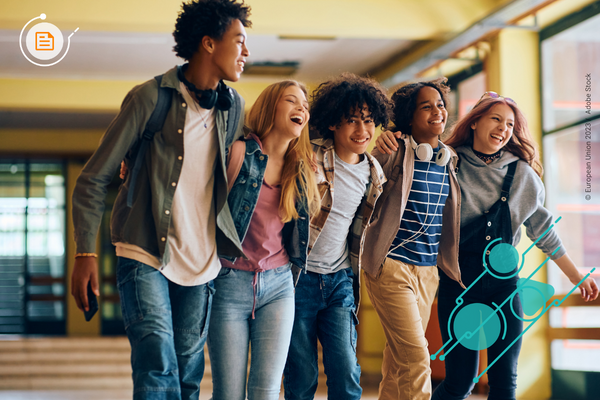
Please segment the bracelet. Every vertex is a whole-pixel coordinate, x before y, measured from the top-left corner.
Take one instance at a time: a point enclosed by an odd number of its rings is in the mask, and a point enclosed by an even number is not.
[[[79,253],[75,254],[74,258],[85,257],[92,257],[96,258],[99,256],[95,253]]]

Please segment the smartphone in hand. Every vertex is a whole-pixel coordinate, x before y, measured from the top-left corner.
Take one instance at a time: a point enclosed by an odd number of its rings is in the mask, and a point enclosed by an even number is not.
[[[89,311],[84,310],[84,314],[86,321],[90,321],[96,313],[98,310],[98,303],[97,298],[91,287],[91,281],[89,281],[87,287],[87,292]]]

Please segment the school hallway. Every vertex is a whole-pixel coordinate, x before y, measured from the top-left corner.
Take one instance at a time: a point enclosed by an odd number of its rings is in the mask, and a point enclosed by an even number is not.
[[[0,391],[0,400],[78,400],[82,399],[91,400],[126,400],[131,399],[131,392],[127,390],[61,390],[57,391]],[[374,389],[366,392],[362,397],[363,400],[377,400],[377,391]],[[319,390],[314,400],[327,400],[326,391]],[[211,396],[208,390],[201,391],[200,400],[209,400]],[[472,400],[483,400],[487,397],[480,395],[472,395],[467,399]],[[281,394],[279,399],[284,399],[283,394]]]
[[[132,389],[129,342],[126,337],[78,337],[74,338],[52,337],[23,338],[17,336],[1,335],[0,340],[0,400],[126,400],[132,398]],[[200,400],[207,400],[211,399],[212,387],[210,362],[207,349],[205,349],[206,359],[205,373],[201,386]],[[315,400],[327,400],[325,377],[320,359],[319,386]],[[377,400],[377,388],[375,383],[367,383],[370,387],[364,387],[363,400]],[[481,396],[470,396],[470,400],[486,398]],[[284,399],[283,390],[280,399]]]

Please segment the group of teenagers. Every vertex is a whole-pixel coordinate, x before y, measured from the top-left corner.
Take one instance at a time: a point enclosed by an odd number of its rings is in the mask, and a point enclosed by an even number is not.
[[[361,275],[386,336],[379,399],[464,399],[470,394],[478,366],[478,352],[459,346],[445,357],[446,377],[432,395],[428,349],[425,332],[438,287],[438,313],[444,341],[449,339],[446,327],[457,299],[483,272],[482,255],[490,241],[517,244],[523,223],[530,238],[555,261],[587,301],[598,297],[598,288],[591,278],[584,279],[565,251],[552,225],[553,217],[545,207],[539,157],[523,116],[515,101],[488,91],[454,127],[443,144],[439,139],[446,127],[449,88],[442,79],[412,83],[397,89],[390,98],[376,81],[346,73],[321,84],[310,97],[305,85],[289,79],[270,85],[260,94],[248,112],[236,114],[232,104],[244,104],[244,100],[222,80],[238,81],[248,56],[245,27],[251,26],[248,5],[231,0],[194,0],[183,5],[175,26],[175,52],[188,62],[132,89],[77,181],[73,196],[73,217],[77,250],[71,290],[80,309],[88,309],[87,285],[99,296],[96,236],[102,218],[107,187],[124,159],[124,179],[113,207],[110,234],[118,257],[117,280],[124,323],[130,343],[135,399],[198,399],[205,366],[204,347],[208,343],[214,400],[279,399],[282,375],[285,399],[313,399],[318,385],[318,340],[321,344],[329,399],[360,399],[362,394],[356,348]],[[490,399],[514,399],[520,340],[489,369]],[[466,303],[500,304],[515,291],[518,277],[500,280],[488,274],[478,281],[464,299]],[[138,155],[143,133],[157,103],[159,87],[170,89],[171,102],[161,130],[153,136],[145,153]],[[509,303],[505,304],[506,338],[488,348],[492,360],[523,332],[522,321],[512,316]],[[136,179],[130,173],[137,156],[144,159]],[[383,130],[371,155],[367,150],[379,127]],[[511,307],[523,315],[517,294]]]

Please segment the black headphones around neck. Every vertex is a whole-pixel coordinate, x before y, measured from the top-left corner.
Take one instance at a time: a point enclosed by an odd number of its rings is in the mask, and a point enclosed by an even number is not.
[[[191,92],[195,94],[200,106],[205,109],[211,109],[215,107],[219,110],[224,111],[229,110],[233,104],[234,98],[228,86],[221,80],[219,82],[216,90],[211,89],[205,90],[197,89],[194,84],[193,84],[186,79],[184,73],[189,64],[185,64],[177,67],[177,75],[179,79]]]

